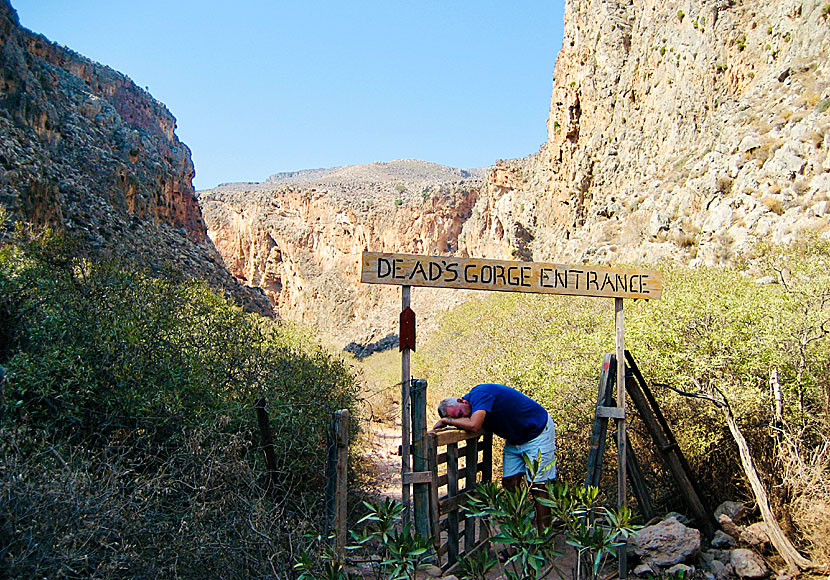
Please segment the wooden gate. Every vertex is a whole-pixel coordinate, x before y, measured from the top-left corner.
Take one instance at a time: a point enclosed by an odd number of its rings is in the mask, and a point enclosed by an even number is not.
[[[487,531],[477,518],[463,512],[463,508],[469,493],[477,483],[492,481],[492,434],[484,432],[451,431],[431,432],[427,433],[428,466],[432,473],[430,505],[430,516],[431,530],[439,563],[445,571],[452,567],[461,556],[468,556],[485,544],[488,538]]]

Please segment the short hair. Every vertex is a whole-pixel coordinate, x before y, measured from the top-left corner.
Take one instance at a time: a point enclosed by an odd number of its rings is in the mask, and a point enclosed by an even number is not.
[[[449,409],[458,406],[458,399],[454,397],[449,397],[444,399],[439,403],[438,408],[438,413],[441,418],[443,418],[447,416],[449,412]]]

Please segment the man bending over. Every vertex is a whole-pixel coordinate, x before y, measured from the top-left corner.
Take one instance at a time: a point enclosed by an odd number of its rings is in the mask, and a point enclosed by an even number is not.
[[[555,479],[556,471],[554,462],[555,450],[555,430],[553,420],[545,409],[535,401],[511,387],[499,384],[479,384],[463,397],[443,399],[437,408],[441,419],[435,424],[434,430],[449,426],[473,432],[483,428],[505,439],[502,483],[505,490],[514,491],[527,480],[526,467],[522,456],[527,455],[534,461],[541,451],[541,468],[548,467],[539,471],[531,484],[537,489],[544,486],[544,482]],[[539,528],[549,523],[550,510],[536,502],[536,523]]]

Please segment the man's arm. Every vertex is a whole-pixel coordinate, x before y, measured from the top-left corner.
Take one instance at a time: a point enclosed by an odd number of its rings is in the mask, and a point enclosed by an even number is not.
[[[469,417],[450,418],[448,417],[439,419],[439,421],[435,424],[434,429],[439,429],[445,426],[452,426],[463,430],[472,432],[479,431],[482,427],[487,412],[484,410],[477,410]]]

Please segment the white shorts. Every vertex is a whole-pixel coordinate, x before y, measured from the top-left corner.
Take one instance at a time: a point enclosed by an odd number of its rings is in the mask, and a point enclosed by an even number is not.
[[[523,456],[528,456],[530,460],[535,460],[541,454],[540,471],[536,475],[534,482],[552,480],[556,478],[555,455],[555,427],[552,419],[549,414],[547,424],[542,433],[535,438],[523,444],[517,445],[505,443],[503,455],[503,479],[521,473],[526,473],[526,465]]]

